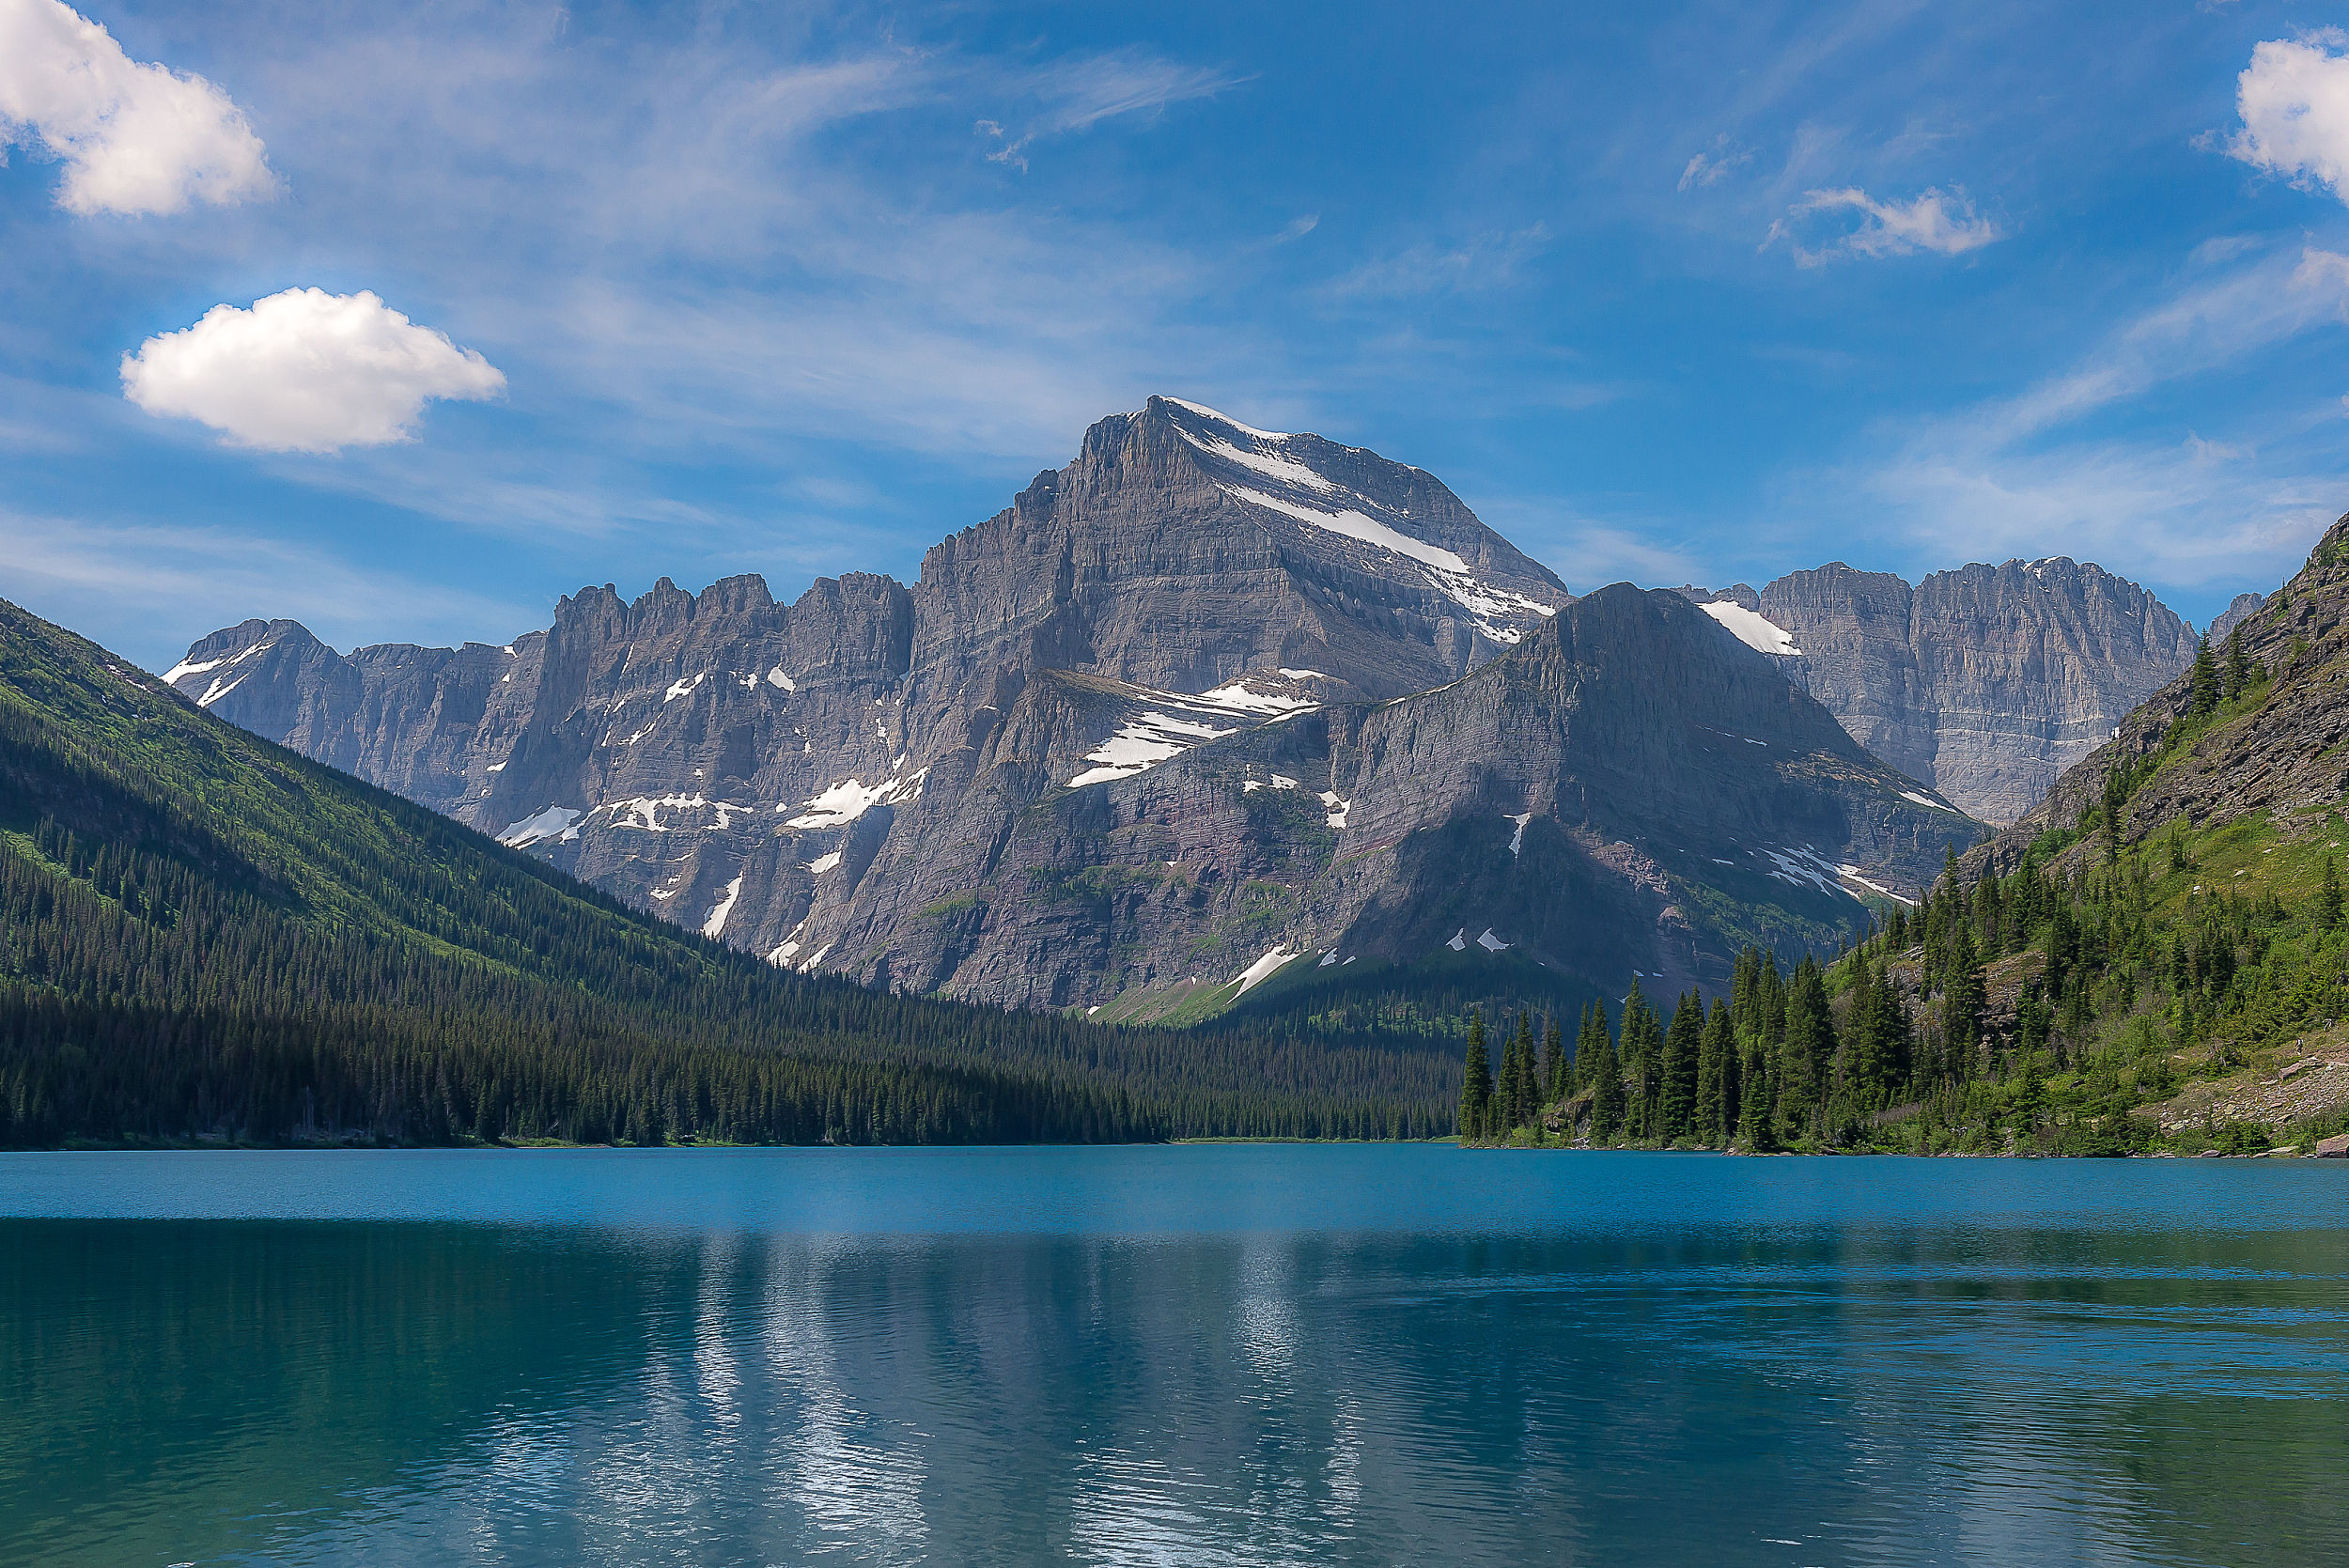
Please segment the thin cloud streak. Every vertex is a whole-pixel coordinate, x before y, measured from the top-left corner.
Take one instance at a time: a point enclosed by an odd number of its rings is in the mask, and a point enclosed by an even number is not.
[[[2065,552],[2163,586],[2201,588],[2214,582],[2265,582],[2283,573],[2344,505],[2340,465],[2349,454],[2349,430],[2328,411],[2270,428],[2207,439],[2195,431],[2067,437],[2065,431],[2092,417],[2118,417],[2155,390],[2228,369],[2264,350],[2349,318],[2349,257],[2310,246],[2256,256],[2214,278],[2198,279],[2118,330],[2081,361],[2016,396],[1912,428],[1883,460],[1797,481],[1798,494],[1856,495],[1880,505],[1927,557],[1950,561]],[[2224,260],[2241,253],[2232,246],[2203,253]]]
[[[545,608],[356,567],[331,552],[245,532],[171,525],[117,525],[0,511],[0,595],[91,637],[154,671],[169,666],[190,642],[219,628],[219,604],[245,604],[268,615],[299,618],[324,640],[343,648],[375,641],[506,635],[546,624]]]

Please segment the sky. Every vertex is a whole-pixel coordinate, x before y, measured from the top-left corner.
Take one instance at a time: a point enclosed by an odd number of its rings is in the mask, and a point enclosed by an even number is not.
[[[2287,576],[2349,500],[2349,48],[2338,6],[2183,0],[2027,4],[1388,6],[339,5],[0,1],[0,594],[160,670],[205,632],[254,616],[299,618],[330,643],[508,641],[579,587],[762,573],[782,599],[843,570],[917,575],[923,551],[1073,457],[1087,424],[1165,393],[1279,430],[1310,430],[1424,468],[1570,585],[1755,582],[1833,559],[1911,578],[1970,562],[2070,554],[2143,582],[2195,623]]]

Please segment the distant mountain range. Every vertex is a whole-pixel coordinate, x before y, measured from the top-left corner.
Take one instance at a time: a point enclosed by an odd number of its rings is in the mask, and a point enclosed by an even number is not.
[[[227,1141],[445,1143],[474,1140],[900,1143],[1136,1141],[1176,1135],[1426,1136],[1450,1130],[1460,1078],[1458,1048],[1439,1030],[1291,1017],[1194,1031],[1109,1030],[1074,1018],[878,993],[833,979],[797,976],[635,910],[451,820],[211,718],[114,655],[0,600],[0,1147]],[[1423,1012],[1456,1017],[1483,998],[1423,987]]]
[[[818,582],[787,608],[748,576],[689,596],[665,581],[631,604],[605,585],[562,601],[548,630],[453,650],[384,645],[338,656],[294,622],[253,620],[203,639],[165,678],[212,713],[484,830],[643,908],[789,968],[996,1003],[1178,1020],[1376,970],[1484,967],[1571,991],[1720,986],[1747,941],[1783,953],[1837,945],[1890,896],[1914,896],[1952,851],[2028,808],[2058,772],[2192,658],[2193,632],[2139,588],[2068,560],[1971,567],[1918,585],[1838,566],[1723,594],[1605,588],[1581,598],[1482,522],[1432,474],[1315,437],[1257,430],[1194,404],[1160,398],[1094,425],[1071,465],[1040,474],[1004,511],[933,548],[912,587],[862,573]]]

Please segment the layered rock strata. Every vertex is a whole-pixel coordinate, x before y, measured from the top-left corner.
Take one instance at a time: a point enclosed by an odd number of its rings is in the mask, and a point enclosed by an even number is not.
[[[1008,1004],[1159,1011],[1187,1001],[1222,1006],[1289,965],[1528,960],[1614,988],[1637,974],[1714,982],[1747,939],[1792,951],[1852,929],[1873,887],[1913,891],[1978,825],[1863,751],[1780,670],[1678,598],[1618,586],[1578,601],[1425,473],[1315,437],[1257,430],[1190,404],[1157,399],[1094,426],[1069,467],[1039,475],[1006,510],[932,549],[913,587],[871,575],[821,581],[787,608],[750,576],[690,596],[666,582],[630,604],[606,586],[562,600],[548,630],[449,651],[386,645],[337,656],[291,621],[251,621],[199,642],[169,678],[215,713],[455,816],[691,927],[796,968]]]
[[[1893,574],[1859,571],[1839,563],[1782,577],[1758,592],[1742,584],[1721,592],[1683,589],[1750,644],[1780,659],[1790,676],[1826,706],[1862,746],[1984,821],[2010,822],[2033,807],[2064,770],[2107,740],[2121,719],[2191,662],[2197,639],[2192,629],[2145,590],[2093,566],[2060,557],[1936,573],[1913,587]]]

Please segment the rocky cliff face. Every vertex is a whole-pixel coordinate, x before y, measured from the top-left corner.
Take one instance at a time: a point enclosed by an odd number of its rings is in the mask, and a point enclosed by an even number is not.
[[[1781,659],[1789,675],[1825,705],[1862,746],[1984,821],[2011,822],[2036,804],[2061,772],[2108,739],[2114,723],[2191,662],[2197,639],[2191,628],[2143,589],[2092,566],[2055,558],[1936,573],[1915,586],[1891,574],[1860,572],[1840,563],[1782,577],[1758,592],[1743,585],[1719,593],[1683,589],[1751,644]]]
[[[1830,941],[1862,914],[1855,892],[1919,885],[1978,825],[1869,756],[1776,668],[1677,597],[1617,587],[1578,601],[1423,473],[1313,437],[1257,431],[1190,404],[1159,399],[1094,426],[1070,466],[1039,476],[1008,509],[930,551],[916,585],[852,575],[778,606],[757,578],[733,578],[693,597],[664,582],[631,605],[605,586],[562,601],[547,631],[449,651],[388,645],[338,657],[293,623],[251,621],[199,642],[168,678],[219,715],[445,812],[672,919],[792,967],[1009,1004],[1108,1007],[1129,1017],[1220,1007],[1287,964],[1528,961],[1619,989],[1631,975],[1717,979],[1743,939],[1786,948]]]
[[[2228,715],[2168,756],[2171,726],[2190,712],[2193,695],[2190,672],[2168,683],[2117,726],[2111,738],[2068,770],[2042,802],[1966,862],[1969,878],[1987,862],[2011,872],[2039,833],[2075,827],[2102,800],[2107,775],[2116,769],[2134,774],[2159,756],[2159,765],[2130,795],[2123,811],[2123,840],[2137,843],[2178,821],[2201,829],[2256,812],[2270,812],[2289,838],[2312,834],[2324,819],[2309,808],[2337,809],[2349,794],[2349,517],[2341,518],[2321,541],[2302,571],[2240,619],[2245,659],[2272,677],[2248,710]]]
[[[2233,627],[2247,619],[2265,603],[2265,596],[2255,592],[2236,595],[2227,609],[2212,621],[2207,635],[2214,647],[2222,644]]]

